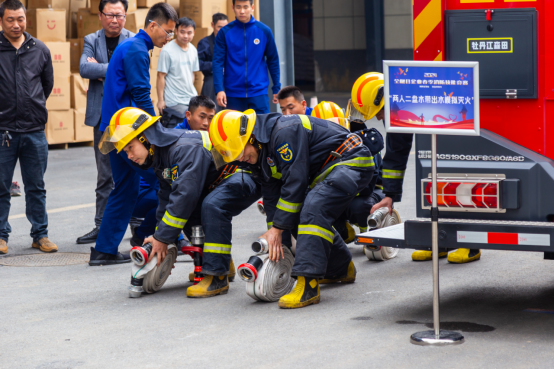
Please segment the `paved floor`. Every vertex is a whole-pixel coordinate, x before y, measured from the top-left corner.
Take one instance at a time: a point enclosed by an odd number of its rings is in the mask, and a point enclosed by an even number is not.
[[[249,298],[241,281],[233,281],[228,295],[202,300],[186,299],[187,275],[193,266],[188,257],[180,257],[173,274],[159,293],[138,299],[129,299],[126,291],[130,278],[130,265],[111,267],[90,267],[84,264],[64,267],[0,267],[0,367],[5,368],[164,368],[168,367],[199,368],[313,368],[464,368],[468,367],[501,368],[551,368],[554,325],[554,262],[543,260],[540,253],[485,251],[481,260],[467,265],[452,265],[441,259],[441,291],[443,328],[461,330],[467,339],[465,344],[447,348],[428,348],[411,345],[408,339],[413,332],[427,329],[432,317],[431,264],[411,262],[409,250],[402,250],[396,259],[384,262],[369,262],[357,245],[351,247],[358,273],[356,284],[321,287],[321,304],[298,310],[280,310],[276,303],[258,303]],[[93,227],[95,170],[92,147],[50,151],[46,181],[48,193],[47,209],[57,211],[49,214],[50,236],[64,252],[88,252],[90,245],[76,245],[74,239]],[[264,218],[252,207],[236,218],[233,255],[237,263],[245,262],[251,254],[248,246],[265,228]],[[30,225],[24,216],[24,197],[12,199],[10,255],[34,253],[29,235]],[[404,218],[415,217],[413,157],[408,171],[405,200],[397,206]],[[121,250],[129,250],[128,235],[121,245]],[[542,313],[530,312],[526,309],[543,309]]]

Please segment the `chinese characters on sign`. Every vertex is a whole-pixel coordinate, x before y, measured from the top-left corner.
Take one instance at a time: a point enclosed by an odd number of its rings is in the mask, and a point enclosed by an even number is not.
[[[513,38],[467,38],[467,53],[513,53]]]

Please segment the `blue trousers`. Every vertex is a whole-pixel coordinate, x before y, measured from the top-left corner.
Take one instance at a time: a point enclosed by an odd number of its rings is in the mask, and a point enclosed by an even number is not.
[[[252,109],[258,114],[266,114],[270,113],[268,95],[266,94],[247,98],[243,98],[227,97],[227,109],[236,110],[242,112],[246,111],[248,109]]]
[[[139,193],[139,186],[141,176],[151,187],[158,188],[158,180],[152,169],[144,170],[132,165],[125,152],[121,151],[118,155],[115,151],[109,153],[113,179],[115,184],[114,188],[110,194],[102,220],[95,248],[99,252],[117,255],[119,244],[121,243],[136,204]]]
[[[156,213],[158,205],[158,198],[157,193],[158,189],[150,186],[141,184],[136,204],[131,217],[142,218],[144,219],[139,227],[135,231],[136,235],[143,239],[154,234],[157,223],[156,217]]]
[[[232,218],[238,215],[259,199],[261,198],[261,187],[259,183],[253,179],[250,174],[242,172],[243,173],[236,173],[226,179],[219,185],[203,200],[201,214],[205,237],[202,273],[210,275],[220,276],[228,274],[231,256],[232,236]]]
[[[10,208],[10,187],[12,183],[14,170],[17,162],[19,160],[24,187],[26,207],[26,216],[32,226],[30,235],[35,241],[48,236],[48,219],[46,211],[46,194],[44,176],[47,167],[48,147],[44,131],[40,130],[28,133],[21,133],[9,132],[13,139],[7,144],[2,145],[0,133],[0,238],[7,242],[11,228],[8,219]]]
[[[327,176],[325,180],[314,187],[306,196],[300,215],[300,222],[298,229],[297,245],[295,259],[291,275],[318,278],[337,278],[344,275],[352,258],[351,254],[343,240],[338,233],[332,226],[335,221],[348,207],[351,202],[361,190],[367,187],[373,175],[374,167],[351,167],[342,165],[337,167]]]

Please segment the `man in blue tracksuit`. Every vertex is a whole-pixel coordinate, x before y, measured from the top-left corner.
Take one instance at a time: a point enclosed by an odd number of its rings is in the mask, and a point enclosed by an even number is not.
[[[212,65],[215,91],[218,105],[228,109],[242,111],[249,109],[255,110],[257,114],[269,113],[269,103],[267,93],[269,83],[268,68],[273,82],[273,103],[278,104],[277,95],[281,87],[280,80],[279,58],[274,38],[270,29],[252,16],[254,9],[253,0],[232,0],[236,19],[220,30],[216,37]]]
[[[155,46],[162,48],[173,36],[177,15],[173,7],[165,3],[157,3],[148,11],[145,27],[135,37],[127,39],[118,45],[113,54],[107,71],[105,80],[102,107],[102,117],[100,125],[100,131],[104,131],[115,113],[122,108],[131,106],[137,107],[154,116],[155,112],[150,96],[150,51]],[[118,252],[118,247],[123,237],[135,206],[139,191],[139,185],[141,177],[152,186],[156,186],[157,179],[152,170],[145,170],[132,166],[124,151],[117,153],[113,151],[109,153],[115,187],[109,197],[95,247],[91,249],[91,254],[89,265],[94,266],[131,262],[129,257]]]

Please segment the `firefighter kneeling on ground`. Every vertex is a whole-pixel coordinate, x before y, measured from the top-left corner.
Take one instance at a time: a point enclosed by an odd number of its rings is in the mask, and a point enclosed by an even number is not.
[[[374,163],[370,150],[363,144],[361,139],[344,128],[331,122],[303,115],[283,116],[279,114],[258,115],[252,110],[248,110],[241,116],[228,115],[214,121],[208,130],[214,147],[212,151],[217,168],[236,160],[261,167],[263,204],[273,227],[262,236],[269,243],[269,258],[274,261],[284,257],[282,246],[282,231],[298,229],[295,262],[291,274],[298,279],[294,290],[279,300],[279,308],[297,308],[320,302],[319,283],[344,282],[353,282],[357,276],[351,253],[332,225],[336,218],[344,211],[355,196],[370,183],[374,170]]]
[[[384,199],[372,207],[371,213],[382,207],[387,207],[392,213],[393,202],[401,202],[403,182],[408,160],[412,145],[413,134],[389,133],[386,138],[386,150],[383,162],[382,176]],[[382,73],[376,72],[370,72],[361,76],[354,84],[351,95],[351,105],[347,110],[352,113],[359,112],[365,120],[371,119],[375,114],[378,120],[383,120],[384,116],[384,77]],[[439,249],[439,259],[448,256],[448,261],[452,263],[467,263],[480,259],[481,253],[479,249],[472,249],[460,248],[455,252],[449,254],[446,250]],[[432,261],[432,252],[425,250],[415,250],[411,256],[414,261]]]

